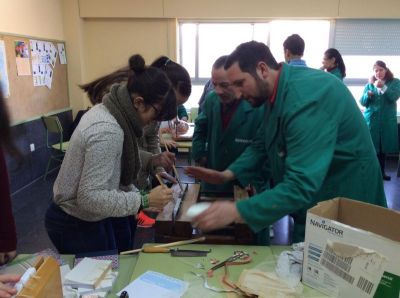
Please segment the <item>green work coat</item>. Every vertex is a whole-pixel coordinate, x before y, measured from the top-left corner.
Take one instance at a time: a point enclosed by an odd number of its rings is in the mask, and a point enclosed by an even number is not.
[[[361,105],[366,107],[364,114],[365,119],[369,128],[370,132],[377,153],[394,153],[399,151],[398,144],[397,110],[397,106],[396,102],[400,95],[400,80],[394,79],[386,83],[387,90],[382,94],[377,89],[374,84],[368,84],[365,86],[363,94],[360,100]],[[369,98],[368,91],[372,91],[373,95]]]
[[[256,232],[288,214],[294,218],[294,242],[303,241],[304,237],[307,210],[321,201],[341,196],[382,206],[387,206],[383,187],[382,178],[378,162],[368,129],[356,102],[345,85],[334,77],[318,70],[300,67],[291,67],[283,63],[275,103],[266,102],[266,114],[263,125],[264,129],[258,131],[256,139],[246,150],[229,168],[243,185],[249,177],[248,173],[257,171],[259,164],[267,159],[270,164],[271,173],[274,184],[271,188],[245,201],[236,202],[237,208],[241,216],[252,229]]]
[[[341,80],[343,80],[343,76],[341,72],[338,67],[335,67],[335,68],[329,71],[329,73],[330,73],[335,76]]]
[[[229,123],[227,128],[223,130],[221,115],[221,104],[218,95],[213,91],[208,94],[204,103],[202,111],[198,116],[195,122],[195,127],[192,144],[192,159],[197,160],[203,157],[207,157],[207,168],[209,168],[221,171],[226,169],[234,160],[236,160],[251,143],[255,136],[257,130],[260,126],[263,120],[265,110],[264,107],[254,109],[247,101],[242,100],[239,104]],[[213,192],[232,192],[235,181],[219,185],[215,185],[203,183],[201,189],[202,191]],[[262,176],[258,174],[250,183],[257,187],[261,186],[265,182],[261,182]]]
[[[177,112],[178,118],[181,119],[184,117],[186,117],[188,120],[188,115],[185,107],[183,106],[185,105],[178,105]]]

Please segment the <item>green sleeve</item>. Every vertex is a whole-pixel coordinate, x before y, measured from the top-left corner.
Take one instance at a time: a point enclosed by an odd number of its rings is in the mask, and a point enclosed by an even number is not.
[[[364,89],[362,96],[360,100],[360,104],[365,107],[368,107],[371,103],[373,100],[373,98],[376,94],[377,96],[377,91],[373,84],[367,84]],[[373,91],[374,93],[375,94],[371,97],[368,96],[368,91]]]
[[[196,161],[203,157],[207,156],[206,145],[208,134],[208,121],[212,120],[210,118],[209,120],[212,103],[208,96],[204,104],[203,109],[201,113],[197,117],[195,121],[195,127],[193,135],[192,144],[192,158]]]
[[[319,110],[316,103],[311,102],[299,111],[285,117],[284,123],[285,138],[288,154],[285,161],[285,170],[283,181],[271,189],[265,191],[247,200],[237,202],[237,207],[241,216],[252,229],[257,232],[273,223],[284,216],[295,212],[305,208],[311,204],[316,194],[320,189],[326,176],[333,157],[337,134],[337,124],[326,111]],[[317,127],[321,129],[314,129]]]
[[[267,155],[265,151],[264,144],[265,129],[264,122],[262,122],[253,141],[251,145],[247,147],[245,151],[227,168],[233,172],[236,178],[242,186],[245,186],[252,183],[254,178],[258,175],[260,170],[262,166],[264,166],[267,159]]]
[[[393,79],[387,86],[387,90],[385,91],[384,96],[387,100],[393,102],[397,101],[400,96],[400,80],[396,79]]]
[[[181,119],[184,117],[186,117],[188,120],[188,115],[185,107],[183,106],[185,105],[178,105],[178,109],[177,114],[178,114],[178,118]]]

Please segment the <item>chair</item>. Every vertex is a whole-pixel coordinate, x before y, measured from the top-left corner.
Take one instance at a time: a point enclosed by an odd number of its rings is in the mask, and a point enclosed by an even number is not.
[[[62,162],[65,153],[69,146],[69,142],[64,142],[63,137],[63,129],[58,117],[56,116],[43,116],[42,119],[44,124],[46,128],[46,144],[47,148],[51,150],[51,154],[49,158],[44,176],[45,181],[52,161],[53,160],[57,161]],[[50,144],[50,134],[59,134],[59,142],[54,144]]]

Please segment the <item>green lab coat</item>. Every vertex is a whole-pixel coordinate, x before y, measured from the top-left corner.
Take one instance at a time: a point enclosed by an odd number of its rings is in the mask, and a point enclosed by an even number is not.
[[[221,171],[226,169],[251,143],[256,134],[256,132],[263,120],[265,110],[263,107],[255,109],[246,101],[242,100],[239,104],[229,123],[228,127],[224,130],[222,126],[221,111],[221,104],[218,95],[213,91],[207,95],[202,111],[198,116],[195,122],[195,127],[192,144],[192,156],[195,161],[203,157],[207,157],[207,167],[213,169]],[[202,191],[215,192],[232,192],[235,182],[231,182],[220,185],[215,185],[203,183],[201,189]],[[262,177],[258,174],[250,183],[257,187],[261,186],[265,182],[261,182]]]
[[[255,140],[246,150],[229,168],[242,183],[246,184],[249,172],[256,171],[260,163],[267,159],[270,163],[272,177],[274,184],[271,188],[247,200],[236,203],[240,215],[255,232],[264,228],[286,215],[291,214],[294,219],[294,242],[304,241],[306,211],[318,202],[341,196],[382,206],[387,206],[378,162],[368,129],[356,102],[345,85],[335,78],[323,72],[309,68],[294,67],[283,64],[279,80],[275,103],[266,102],[266,115],[263,122],[264,130],[259,130]]]
[[[177,112],[178,118],[181,119],[184,117],[186,117],[188,120],[188,115],[185,107],[183,106],[185,105],[178,105]]]
[[[366,107],[364,114],[365,119],[369,128],[374,145],[377,152],[388,153],[394,153],[399,151],[398,144],[397,112],[397,106],[396,102],[400,95],[400,80],[396,79],[386,82],[387,89],[382,95],[373,84],[368,84],[365,86],[363,94],[360,101],[361,104]],[[372,91],[374,93],[370,99],[368,96],[368,91]],[[381,151],[380,148],[380,141],[381,143]]]
[[[335,67],[335,68],[329,71],[329,73],[330,73],[335,76],[341,80],[343,80],[343,76],[341,72],[338,67]]]

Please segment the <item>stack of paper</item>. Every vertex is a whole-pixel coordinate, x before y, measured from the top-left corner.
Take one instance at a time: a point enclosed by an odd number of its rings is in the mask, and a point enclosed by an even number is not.
[[[111,270],[111,260],[98,260],[89,258],[85,258],[65,276],[64,286],[70,286],[74,288],[84,288],[93,289],[97,288]]]

